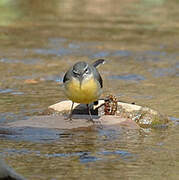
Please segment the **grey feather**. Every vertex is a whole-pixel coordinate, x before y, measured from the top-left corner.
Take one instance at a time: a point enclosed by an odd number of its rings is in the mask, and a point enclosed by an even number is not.
[[[102,89],[103,85],[103,81],[102,78],[97,69],[93,66],[90,67],[93,69],[93,74],[95,78],[95,80],[96,78],[99,83]]]
[[[103,59],[99,59],[96,61],[91,65],[85,62],[78,62],[71,67],[65,74],[63,79],[63,83],[67,82],[68,81],[73,77],[74,77],[73,71],[74,72],[75,72],[79,70],[79,72],[79,73],[83,73],[81,72],[80,71],[81,70],[83,71],[86,67],[90,67],[89,68],[93,74],[95,78],[99,83],[102,89],[103,85],[103,82],[101,76],[96,68],[100,65],[105,63],[105,60]]]
[[[102,64],[104,64],[106,61],[103,59],[99,59],[92,63],[93,66],[97,68],[98,67]]]

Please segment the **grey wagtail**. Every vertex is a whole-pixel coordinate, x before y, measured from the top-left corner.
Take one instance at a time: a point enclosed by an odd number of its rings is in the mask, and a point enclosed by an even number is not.
[[[97,101],[100,96],[102,92],[103,82],[101,76],[96,68],[101,64],[105,64],[105,60],[101,59],[100,59],[91,64],[86,63],[88,62],[78,62],[71,67],[66,73],[64,76],[63,81],[65,89],[65,93],[68,98],[72,101],[71,111],[70,112],[69,119],[72,120],[72,114],[74,102],[84,104],[88,105],[87,106],[88,112],[90,116],[90,121],[94,122],[92,118],[91,113],[89,106],[89,104],[95,102],[93,101]]]

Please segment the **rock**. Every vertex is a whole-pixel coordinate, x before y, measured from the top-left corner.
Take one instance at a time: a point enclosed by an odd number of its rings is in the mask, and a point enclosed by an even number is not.
[[[124,120],[124,119],[129,120],[129,119],[136,123],[141,127],[144,128],[149,128],[153,127],[166,126],[169,122],[169,118],[165,115],[162,114],[157,111],[154,110],[147,107],[143,107],[138,105],[121,102],[117,102],[117,111],[116,113],[118,121],[119,121],[120,118]],[[70,111],[72,102],[68,100],[64,101],[63,101],[50,106],[49,107],[50,110],[54,110],[56,112],[62,113]],[[84,112],[84,111],[86,108],[86,106],[85,105],[81,105],[77,103],[74,103],[74,109],[76,110]],[[99,100],[97,105],[94,105],[94,113],[95,111],[97,116],[99,112],[95,110],[97,109],[98,110],[103,105],[105,101],[103,100]],[[104,106],[103,109],[99,113],[102,116],[101,119],[106,118],[104,115]]]
[[[16,173],[13,169],[6,165],[4,161],[0,159],[0,180],[25,180],[25,178],[24,178],[20,175]]]
[[[84,128],[88,129],[89,127],[91,128],[116,129],[120,129],[122,124],[125,128],[134,129],[139,129],[139,127],[135,122],[131,120],[127,120],[123,118],[121,118],[117,116],[111,116],[109,115],[100,117],[96,116],[93,116],[93,120],[96,122],[94,123],[90,121],[89,120],[89,116],[87,115],[74,115],[72,121],[66,120],[66,118],[62,115],[61,115],[55,114],[57,115],[45,116],[36,116],[31,118],[27,120],[23,120],[9,123],[5,126],[10,127],[29,127],[42,128],[59,129],[63,130]]]
[[[68,111],[70,111],[72,103],[71,101],[67,100],[63,101],[62,101],[58,103],[52,105],[48,107],[48,109],[52,109],[59,112]],[[137,111],[141,109],[141,106],[136,105],[127,103],[119,102],[118,101],[118,106],[120,106],[121,105],[125,110],[130,112],[135,110]],[[74,103],[74,109],[78,107],[78,108],[83,109],[81,108],[86,108],[86,106],[84,104]],[[103,103],[104,105],[104,100],[99,100],[97,105],[94,105],[94,109],[100,107]]]
[[[62,101],[53,105],[49,106],[48,109],[53,109],[55,111],[59,112],[70,111],[72,103],[71,101],[67,100],[63,101]],[[120,105],[125,111],[130,112],[137,111],[141,110],[142,107],[138,105],[132,104],[121,102],[117,102],[119,108]],[[82,109],[86,109],[86,105],[77,103],[74,103],[74,110],[75,108]],[[94,105],[94,109],[100,107],[103,103],[104,105],[104,100],[99,100],[97,105]],[[153,109],[148,108],[149,111],[150,109],[150,113],[155,114],[157,114],[157,111],[151,110]]]
[[[35,116],[28,119],[29,120],[24,120],[13,122],[6,124],[7,127],[27,127],[40,128],[59,129],[63,130],[74,129],[87,129],[91,128],[94,129],[98,128],[109,129],[114,129],[118,130],[122,128],[132,129],[149,128],[155,127],[164,126],[168,125],[169,120],[167,116],[163,115],[156,111],[146,107],[142,107],[137,105],[120,102],[117,102],[117,110],[114,115],[105,115],[104,109],[104,100],[100,100],[98,104],[91,106],[93,107],[92,116],[95,123],[91,122],[85,105],[75,103],[73,112],[72,121],[67,120],[66,118],[69,113],[72,104],[71,101],[63,101],[56,104],[52,105],[45,111],[39,116]]]

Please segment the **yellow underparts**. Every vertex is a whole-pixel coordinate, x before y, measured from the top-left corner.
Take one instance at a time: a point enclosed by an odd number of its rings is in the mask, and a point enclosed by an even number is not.
[[[80,83],[78,79],[72,78],[72,80],[70,82],[66,83],[65,87],[65,92],[67,96],[71,101],[84,104],[88,104],[93,102],[97,100],[98,100],[99,97],[101,93],[101,89],[99,83],[96,81],[95,81],[93,77],[89,78],[91,79],[83,80],[80,88]]]

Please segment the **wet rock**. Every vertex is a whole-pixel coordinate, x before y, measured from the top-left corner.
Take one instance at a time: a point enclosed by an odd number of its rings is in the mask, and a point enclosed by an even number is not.
[[[132,124],[132,123],[136,123],[139,127],[145,128],[149,128],[154,127],[164,126],[168,125],[169,121],[169,118],[165,115],[164,115],[159,112],[154,110],[147,107],[143,107],[138,105],[121,102],[117,102],[117,109],[116,116],[118,117],[112,116],[113,119],[119,119],[117,120],[118,122],[120,118],[120,120],[121,126],[123,124],[121,122],[125,122],[126,120]],[[68,101],[63,101],[53,105],[49,106],[50,111],[54,110],[56,112],[64,114],[65,112],[68,113],[69,113],[71,106],[71,101],[70,101],[66,100]],[[104,100],[99,100],[97,105],[94,105],[93,108],[93,112],[96,112],[96,115],[100,115],[101,117],[101,119],[106,119],[108,117],[104,116],[104,110],[103,103],[104,105]],[[85,107],[87,106],[76,103],[74,103],[74,109],[80,111],[77,113],[83,112],[87,108]],[[109,120],[110,123],[113,123],[111,122],[113,121]]]
[[[36,116],[31,118],[27,120],[23,120],[9,123],[5,126],[12,127],[31,127],[40,128],[59,129],[66,130],[70,129],[74,129],[83,130],[91,128],[94,129],[98,128],[109,129],[114,129],[119,130],[121,127],[121,125],[127,128],[132,129],[139,129],[139,127],[134,121],[130,120],[126,121],[126,119],[118,117],[119,116],[109,116],[111,115],[99,117],[94,115],[92,116],[95,123],[92,122],[88,119],[90,119],[89,115],[84,115],[80,114],[76,115],[73,115],[73,120],[71,121],[67,120],[65,116],[57,114],[48,116]]]
[[[134,111],[132,114],[132,120],[133,120],[138,124],[139,124],[140,127],[145,128],[151,128],[164,127],[168,125],[169,123],[169,118],[167,116],[160,113],[151,109],[144,107],[143,107],[138,111]]]
[[[0,180],[25,180],[25,178],[24,178],[20,175],[16,173],[13,169],[6,165],[4,161],[0,159]]]
[[[67,119],[69,112],[71,108],[71,101],[63,101],[53,105],[49,106],[49,108],[43,112],[38,116],[31,117],[27,120],[24,120],[13,122],[6,124],[7,127],[27,127],[40,128],[59,129],[63,130],[76,129],[82,130],[87,129],[94,129],[98,128],[118,130],[122,128],[132,129],[149,128],[161,126],[168,124],[169,120],[167,116],[163,115],[156,111],[146,107],[142,107],[134,104],[130,104],[122,102],[117,102],[117,110],[114,115],[105,115],[104,109],[104,100],[99,100],[96,104],[92,106],[92,116],[95,123],[89,120],[90,118],[86,109],[86,105],[74,103],[74,109],[72,117],[72,122]]]

